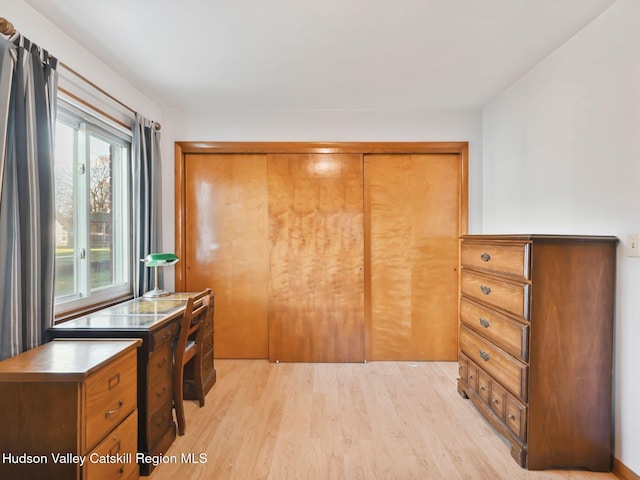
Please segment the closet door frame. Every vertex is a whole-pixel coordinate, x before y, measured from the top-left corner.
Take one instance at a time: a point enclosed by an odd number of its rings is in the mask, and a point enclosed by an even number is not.
[[[175,142],[175,252],[179,258],[184,258],[186,245],[186,219],[185,215],[186,201],[185,182],[186,160],[188,154],[243,153],[267,154],[274,153],[321,153],[394,154],[418,154],[441,153],[458,154],[460,163],[459,231],[461,236],[468,233],[468,142],[220,142],[213,141],[209,142]],[[364,230],[364,288],[365,359],[369,354],[368,350],[370,343],[369,338],[371,326],[371,288],[369,276],[370,268],[369,232],[365,221]],[[186,284],[186,263],[178,262],[175,266],[175,283],[176,291],[183,291]]]

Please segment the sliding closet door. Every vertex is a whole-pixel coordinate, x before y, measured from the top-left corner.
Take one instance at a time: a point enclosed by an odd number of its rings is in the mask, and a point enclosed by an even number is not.
[[[369,274],[367,285],[367,358],[371,360],[455,360],[457,349],[457,293],[458,237],[460,233],[460,211],[462,164],[459,154],[430,154],[392,155],[377,154],[365,156],[365,240],[367,244],[367,263]]]
[[[185,156],[184,169],[184,257],[180,260],[186,264],[184,291],[199,291],[210,286],[215,293],[215,326],[214,349],[216,358],[268,358],[268,324],[267,320],[269,255],[268,244],[267,156],[262,154],[190,154]]]
[[[269,360],[274,361],[317,362],[360,362],[364,360],[364,331],[363,212],[362,154],[269,154],[268,169],[270,275],[269,280]]]

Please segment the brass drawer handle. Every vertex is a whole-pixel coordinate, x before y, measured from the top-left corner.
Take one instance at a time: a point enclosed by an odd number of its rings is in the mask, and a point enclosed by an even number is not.
[[[486,253],[481,254],[480,256],[481,260],[485,262],[489,262],[491,259],[491,255],[485,252]]]
[[[500,403],[499,399],[495,398],[492,399],[494,400],[492,400],[495,405],[496,403],[496,405]]]
[[[481,285],[480,288],[481,292],[485,295],[488,295],[492,292],[491,287],[485,285]]]
[[[481,317],[479,318],[479,322],[484,328],[488,328],[490,326],[490,322],[486,319]]]
[[[107,418],[116,413],[121,409],[124,404],[124,402],[121,398],[118,403],[118,407],[117,407],[113,410],[106,411],[105,414],[105,418]]]
[[[514,419],[515,421],[515,416],[513,414],[509,414],[508,417],[508,419],[513,421]]]
[[[479,387],[480,391],[484,391],[483,392],[485,391],[485,386],[481,386]]]
[[[490,355],[482,350],[479,350],[479,354],[482,359],[482,360],[487,361],[491,360],[490,359]]]

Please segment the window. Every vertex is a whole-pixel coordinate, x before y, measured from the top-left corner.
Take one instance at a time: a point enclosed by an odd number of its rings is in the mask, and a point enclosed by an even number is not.
[[[59,98],[55,143],[56,262],[55,273],[55,297],[57,310],[70,310],[105,301],[131,291],[130,191],[128,174],[130,163],[131,133]]]

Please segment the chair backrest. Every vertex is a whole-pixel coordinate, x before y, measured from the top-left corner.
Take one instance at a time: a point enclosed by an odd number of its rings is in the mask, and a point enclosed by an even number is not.
[[[180,368],[194,356],[201,344],[204,332],[203,325],[209,309],[212,290],[209,288],[188,298],[183,318],[180,327],[180,331],[176,345],[175,362],[175,368]],[[192,341],[196,345],[191,345]],[[193,346],[197,348],[190,348]]]

